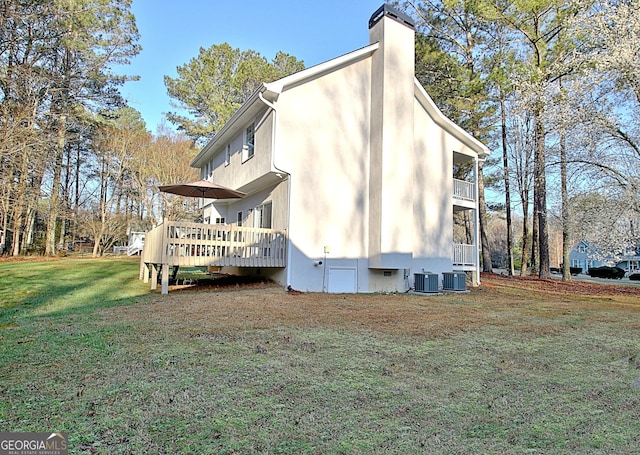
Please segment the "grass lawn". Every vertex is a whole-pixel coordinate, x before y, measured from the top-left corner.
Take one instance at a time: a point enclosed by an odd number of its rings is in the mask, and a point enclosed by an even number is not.
[[[69,432],[70,453],[102,454],[363,453],[629,454],[640,453],[640,289],[485,276],[483,286],[468,293],[442,296],[289,294],[279,287],[266,284],[180,289],[163,296],[137,281],[138,262],[124,260],[63,259],[51,261],[1,262],[0,272],[0,431]]]

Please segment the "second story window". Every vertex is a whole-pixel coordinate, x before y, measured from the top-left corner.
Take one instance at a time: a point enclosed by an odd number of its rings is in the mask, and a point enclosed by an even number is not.
[[[255,149],[255,125],[252,123],[245,129],[243,151],[243,162],[253,157]]]
[[[224,165],[227,166],[230,164],[231,154],[231,144],[227,144],[227,146],[225,152],[225,158]]]
[[[204,180],[210,180],[211,182],[213,175],[213,163],[210,161],[209,163],[208,161],[204,168],[201,169],[201,178]]]

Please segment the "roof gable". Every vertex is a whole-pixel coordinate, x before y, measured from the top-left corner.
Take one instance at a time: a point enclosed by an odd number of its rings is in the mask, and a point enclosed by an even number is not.
[[[415,82],[415,94],[416,100],[420,103],[430,116],[434,122],[461,142],[476,152],[480,159],[484,159],[492,152],[484,144],[443,114],[421,84],[416,77]]]
[[[379,43],[377,42],[359,49],[269,83],[263,83],[233,115],[230,119],[203,148],[190,164],[194,167],[201,167],[218,152],[222,149],[227,142],[248,122],[262,109],[266,108],[266,101],[271,102],[276,101],[279,95],[285,91],[304,84],[345,67],[353,63],[369,57],[379,48]],[[420,103],[436,124],[464,144],[477,153],[480,159],[485,159],[491,152],[485,145],[443,114],[418,80],[414,78],[415,89],[414,94],[416,100]]]
[[[282,92],[311,81],[338,70],[372,55],[379,48],[379,43],[375,43],[320,64],[308,68],[275,81],[261,84],[198,154],[189,164],[193,167],[201,167],[223,147],[239,129],[267,105],[262,100],[275,101]]]

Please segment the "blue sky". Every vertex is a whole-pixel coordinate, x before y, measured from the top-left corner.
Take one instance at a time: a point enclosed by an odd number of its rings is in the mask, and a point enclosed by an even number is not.
[[[118,69],[118,73],[141,76],[139,81],[127,83],[121,92],[132,107],[141,112],[149,130],[155,132],[164,117],[163,113],[173,109],[164,84],[164,76],[176,77],[176,69],[198,55],[199,49],[226,42],[235,48],[256,50],[270,61],[279,50],[288,53],[303,61],[307,67],[315,65],[367,45],[369,40],[368,21],[372,13],[383,4],[384,0],[183,0],[133,0],[132,10],[135,15],[141,38],[142,52],[132,60],[131,65]]]

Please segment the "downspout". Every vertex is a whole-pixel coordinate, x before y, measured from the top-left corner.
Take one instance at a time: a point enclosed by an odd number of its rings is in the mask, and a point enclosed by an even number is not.
[[[288,180],[287,211],[287,250],[286,273],[286,284],[288,287],[291,283],[291,257],[292,247],[290,235],[291,205],[291,189],[292,183],[291,174],[278,167],[275,162],[276,144],[276,138],[277,110],[275,104],[265,99],[261,90],[258,94],[259,99],[269,108],[273,111],[274,116],[272,124],[271,164],[271,168],[286,176]]]
[[[475,214],[474,218],[475,224],[474,234],[475,238],[474,240],[475,246],[475,255],[476,273],[477,281],[476,285],[479,286],[481,283],[480,251],[480,228],[479,205],[479,193],[478,186],[479,173],[478,171],[480,158],[476,157],[474,160],[474,170],[475,178],[476,182],[474,186],[476,206],[475,211],[474,209]]]

